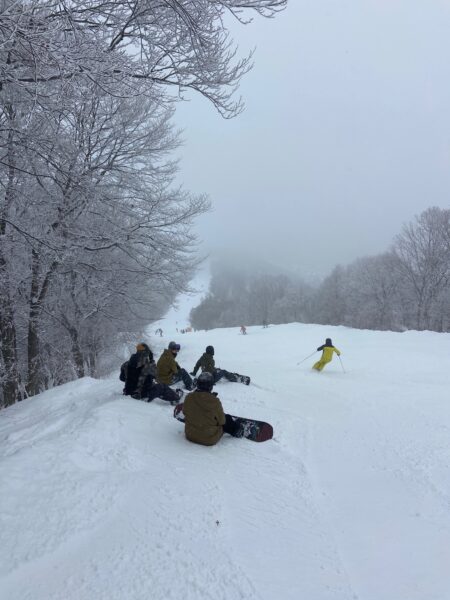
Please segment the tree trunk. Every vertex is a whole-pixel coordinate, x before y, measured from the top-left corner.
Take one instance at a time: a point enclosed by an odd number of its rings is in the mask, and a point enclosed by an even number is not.
[[[72,355],[74,362],[77,375],[80,378],[86,376],[85,370],[85,366],[83,354],[79,343],[78,332],[75,327],[70,327],[68,329],[72,344]]]
[[[41,392],[41,369],[39,349],[39,323],[42,312],[42,307],[49,288],[50,283],[58,262],[54,260],[48,270],[41,286],[39,278],[40,266],[39,256],[36,250],[32,249],[32,265],[30,295],[30,305],[28,323],[28,336],[27,340],[28,360],[28,371],[26,387],[27,394],[31,396]]]
[[[92,378],[96,376],[97,364],[97,355],[94,349],[89,352],[89,366],[88,364],[89,370],[89,374]]]
[[[2,402],[4,406],[9,406],[22,399],[20,388],[20,380],[18,371],[17,358],[16,333],[11,301],[5,285],[0,296],[0,341],[3,366],[5,371],[4,380],[2,384]],[[3,260],[0,255],[0,273],[2,270],[2,264]],[[1,277],[3,285],[5,282],[5,277]]]
[[[39,344],[38,329],[39,309],[38,305],[39,289],[38,275],[39,273],[39,258],[36,251],[32,249],[32,264],[30,294],[30,303],[28,323],[27,349],[28,361],[28,367],[26,389],[28,395],[33,396],[39,392]]]
[[[10,267],[7,262],[5,249],[7,229],[5,221],[14,198],[15,187],[14,148],[13,129],[8,132],[8,173],[4,201],[4,205],[0,214],[0,281],[1,285],[0,300],[0,348],[3,366],[5,372],[2,385],[2,402],[4,406],[9,406],[22,399],[20,388],[20,379],[18,370],[16,336],[13,305],[11,294],[9,271]],[[12,109],[9,115],[13,116]]]

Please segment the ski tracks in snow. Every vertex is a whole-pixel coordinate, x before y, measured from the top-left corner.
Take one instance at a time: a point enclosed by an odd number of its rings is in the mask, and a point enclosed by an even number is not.
[[[140,403],[128,399],[117,400],[94,404],[87,413],[82,407],[72,427],[59,427],[59,439],[55,444],[56,428],[35,432],[30,446],[15,447],[15,452],[2,463],[5,485],[2,489],[2,540],[5,559],[0,575],[2,588],[9,600],[89,600],[93,598],[109,600],[161,598],[257,600],[258,596],[250,580],[223,544],[221,489],[216,477],[219,470],[211,454],[205,462],[205,450],[187,443],[177,428],[167,403]],[[193,462],[199,458],[201,463],[200,472]],[[8,435],[9,445],[17,443]],[[36,414],[32,419],[38,427]]]
[[[23,405],[18,405],[7,411],[7,418],[2,422],[0,430],[1,450],[4,457],[0,464],[0,477],[2,481],[1,510],[2,549],[5,553],[5,560],[0,561],[0,575],[10,574],[54,551],[67,541],[68,535],[77,535],[94,527],[110,509],[118,489],[118,485],[111,485],[108,476],[103,473],[89,474],[85,469],[77,470],[70,457],[81,433],[90,427],[95,428],[97,423],[94,413],[99,406],[112,400],[106,382],[84,380],[74,384],[67,384],[66,394],[59,389],[59,401],[53,390]],[[79,395],[72,390],[79,387]]]
[[[319,504],[328,523],[343,563],[358,597],[367,600],[389,600],[396,598],[412,600],[429,598],[446,600],[448,591],[447,566],[449,562],[450,507],[448,491],[448,477],[437,482],[423,466],[428,460],[433,467],[448,456],[448,441],[438,445],[434,429],[440,417],[432,418],[429,426],[430,413],[412,404],[408,393],[388,388],[385,395],[366,393],[363,403],[353,399],[350,392],[343,389],[316,399],[311,415],[315,412],[311,451],[308,464]],[[429,556],[435,557],[430,568]]]
[[[318,600],[352,600],[357,598],[341,558],[333,532],[310,474],[306,467],[311,449],[313,431],[311,418],[303,414],[303,403],[299,394],[285,392],[282,398],[260,386],[251,386],[242,390],[237,399],[234,391],[235,400],[241,414],[251,414],[256,418],[270,420],[274,428],[274,440],[267,444],[250,444],[244,440],[240,442],[226,437],[221,442],[229,458],[227,469],[232,475],[232,483],[223,489],[230,520],[230,547],[237,541],[233,554],[238,556],[257,586],[259,600],[274,600],[281,597],[285,600],[297,600],[302,597]],[[240,492],[231,494],[227,490],[237,487]],[[225,406],[227,402],[226,394],[221,392]],[[249,411],[241,406],[253,407]],[[228,392],[228,385],[223,392]]]
[[[0,465],[3,482],[1,504],[3,564],[0,573],[2,588],[8,600],[117,600],[129,599],[244,600],[297,600],[301,594],[317,600],[341,600],[353,597],[317,502],[303,460],[308,451],[309,422],[300,420],[288,408],[280,410],[274,425],[277,439],[262,445],[225,436],[219,445],[209,449],[186,442],[182,426],[172,418],[172,408],[157,400],[150,404],[120,398],[116,382],[78,382],[69,384],[64,397],[59,387],[59,400],[51,391],[18,412],[16,425],[13,411],[0,429],[2,443],[8,455]],[[263,419],[274,410],[269,406],[274,397],[258,389],[222,386],[225,405],[233,406],[237,394],[240,411]]]
[[[334,363],[322,374],[279,365],[268,371],[266,353],[247,369],[258,383],[247,387],[221,381],[217,388],[226,412],[270,421],[274,428],[274,441],[258,444],[225,436],[216,447],[207,448],[188,443],[168,404],[158,400],[148,404],[121,397],[119,381],[77,381],[5,410],[0,423],[1,533],[0,587],[7,600],[204,600],[357,600],[447,600],[449,579],[450,489],[449,451],[450,411],[442,398],[449,385],[443,374],[435,390],[431,385],[437,375],[415,382],[431,392],[425,400],[408,381],[408,372],[389,374],[389,362],[371,371],[355,362],[353,371],[344,375]],[[290,336],[287,326],[278,341],[281,350],[298,347],[297,327]],[[210,332],[193,336],[191,363],[199,348],[210,342]],[[234,344],[224,363],[233,367]]]

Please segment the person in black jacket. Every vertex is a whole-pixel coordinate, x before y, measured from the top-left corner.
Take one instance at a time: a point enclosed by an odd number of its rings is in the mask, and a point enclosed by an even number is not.
[[[203,372],[208,372],[213,375],[214,383],[217,383],[223,377],[232,382],[244,383],[245,385],[249,385],[250,381],[250,377],[227,371],[227,370],[215,367],[214,353],[215,353],[213,346],[209,345],[203,354],[196,363],[191,375],[195,377],[199,368]]]
[[[148,345],[144,343],[139,343],[136,347],[136,353],[132,354],[129,360],[124,363],[121,367],[120,379],[126,383],[123,391],[124,395],[129,395],[134,398],[151,402],[154,398],[158,397],[169,402],[173,405],[178,403],[183,394],[182,390],[174,390],[167,385],[156,382],[156,366],[153,358],[153,354]]]

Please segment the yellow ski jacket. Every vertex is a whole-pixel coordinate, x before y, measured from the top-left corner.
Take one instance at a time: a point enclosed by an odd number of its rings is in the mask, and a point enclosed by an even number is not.
[[[317,350],[319,351],[322,350],[323,352],[321,359],[321,362],[326,363],[330,362],[332,359],[333,354],[335,351],[337,355],[340,356],[340,351],[336,348],[333,346],[322,345],[324,346],[320,346]]]

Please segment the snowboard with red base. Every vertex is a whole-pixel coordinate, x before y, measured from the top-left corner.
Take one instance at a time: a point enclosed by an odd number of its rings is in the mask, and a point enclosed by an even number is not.
[[[234,416],[230,415],[233,420],[237,425],[237,429],[233,437],[240,438],[245,438],[257,442],[263,442],[272,439],[273,435],[273,427],[268,423],[261,421]],[[183,412],[183,404],[181,403],[174,408],[174,417],[181,422],[185,420]]]

